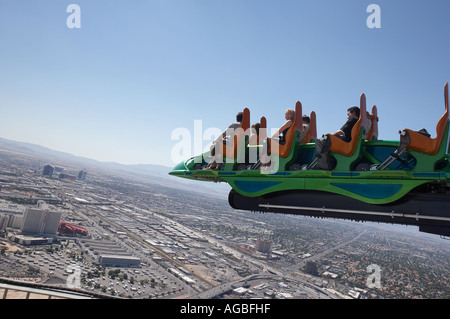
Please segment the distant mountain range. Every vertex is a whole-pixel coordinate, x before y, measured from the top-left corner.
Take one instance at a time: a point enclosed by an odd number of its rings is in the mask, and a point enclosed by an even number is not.
[[[136,177],[138,176],[153,184],[158,184],[162,186],[214,195],[224,199],[230,188],[227,184],[221,183],[203,183],[181,178],[175,177],[169,175],[171,168],[163,165],[147,164],[138,164],[128,165],[111,162],[101,162],[93,159],[77,156],[64,152],[53,150],[39,145],[23,142],[19,142],[0,138],[0,150],[6,150],[35,158],[37,160],[41,160],[44,164],[65,166],[70,165],[76,167],[80,170],[87,169],[89,175],[89,168],[94,169],[100,169],[123,174],[128,174]]]
[[[166,176],[170,172],[171,168],[160,165],[149,164],[127,165],[111,162],[101,162],[96,160],[78,156],[69,153],[53,150],[49,148],[38,145],[25,142],[19,142],[0,138],[0,147],[12,151],[20,152],[26,155],[30,155],[34,154],[40,157],[47,157],[54,158],[60,161],[64,160],[79,164],[80,165],[92,166],[105,168],[135,171],[152,175]]]

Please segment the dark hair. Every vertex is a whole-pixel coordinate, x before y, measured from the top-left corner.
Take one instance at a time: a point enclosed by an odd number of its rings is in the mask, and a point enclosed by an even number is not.
[[[256,129],[255,130],[255,132],[258,136],[259,135],[260,125],[260,124],[258,121],[256,124],[255,122],[252,126],[252,128]]]
[[[303,121],[307,123],[310,123],[310,117],[306,115],[303,115],[302,118]]]
[[[236,121],[238,122],[242,122],[243,114],[243,112],[238,112],[240,113],[237,113],[236,117]]]
[[[351,107],[346,111],[352,112],[350,113],[355,113],[359,119],[360,115],[360,111],[359,107],[355,106]]]

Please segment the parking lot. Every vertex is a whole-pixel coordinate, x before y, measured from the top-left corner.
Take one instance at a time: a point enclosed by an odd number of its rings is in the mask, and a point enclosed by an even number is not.
[[[30,272],[30,281],[33,274],[30,270],[35,270],[36,281],[43,280],[46,284],[59,285],[85,289],[99,293],[127,298],[154,298],[169,297],[185,293],[186,286],[177,278],[164,271],[161,267],[154,263],[142,262],[141,267],[131,268],[103,267],[96,263],[79,249],[76,244],[70,243],[63,246],[54,247],[34,247],[18,253],[9,253],[2,259],[3,269],[10,268],[11,272],[2,276],[13,278],[15,274],[23,278],[25,272]]]

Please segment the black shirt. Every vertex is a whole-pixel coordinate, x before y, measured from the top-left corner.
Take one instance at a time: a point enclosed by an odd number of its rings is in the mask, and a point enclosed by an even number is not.
[[[291,123],[291,126],[287,128],[282,132],[281,133],[279,136],[279,143],[280,145],[284,145],[286,142],[286,135],[288,131],[292,125]]]
[[[351,131],[354,125],[357,123],[358,119],[353,117],[351,119],[347,120],[348,121],[344,124],[340,130],[344,133],[344,136],[342,138],[344,141],[349,142],[351,141]]]

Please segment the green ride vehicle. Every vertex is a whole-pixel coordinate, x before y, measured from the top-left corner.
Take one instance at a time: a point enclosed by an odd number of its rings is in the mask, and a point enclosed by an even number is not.
[[[370,114],[366,110],[366,98],[363,93],[360,98],[360,117],[352,129],[350,143],[329,134],[331,142],[330,152],[335,166],[330,170],[314,169],[316,161],[315,141],[317,137],[315,112],[311,112],[310,128],[307,135],[303,128],[301,102],[296,102],[294,122],[286,134],[286,143],[281,145],[266,136],[267,120],[262,116],[259,141],[267,140],[267,146],[247,144],[250,134],[250,109],[244,109],[242,124],[229,145],[225,143],[216,146],[224,161],[218,170],[204,170],[210,159],[209,152],[195,156],[177,165],[169,174],[176,176],[202,181],[227,182],[232,188],[228,199],[231,206],[236,209],[264,212],[295,214],[311,216],[412,225],[418,226],[421,231],[450,237],[450,166],[448,150],[449,132],[448,82],[444,89],[445,112],[438,122],[434,138],[409,129],[401,130],[399,141],[379,140],[377,109],[374,104]],[[263,153],[270,155],[270,167],[263,169],[258,165]]]

